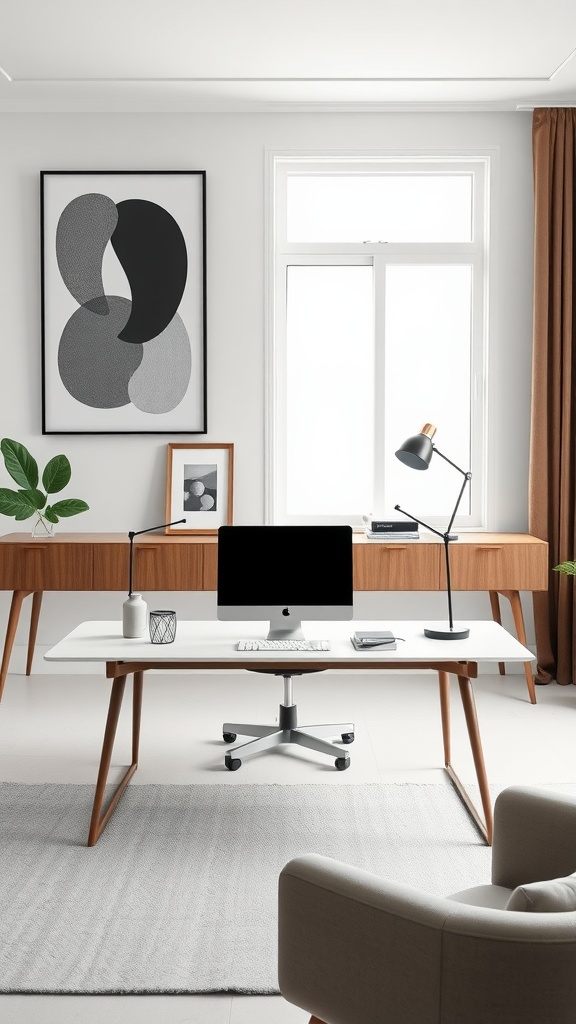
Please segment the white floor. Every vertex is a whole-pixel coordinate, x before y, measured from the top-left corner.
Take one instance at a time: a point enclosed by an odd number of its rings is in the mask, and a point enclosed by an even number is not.
[[[313,783],[415,782],[449,784],[442,768],[442,748],[437,688],[433,674],[351,676],[335,672],[294,679],[301,723],[354,720],[356,731],[349,770],[337,773],[331,760],[309,751],[284,748],[245,760],[239,772],[229,773],[223,763],[222,721],[274,722],[282,695],[282,680],[270,676],[235,673],[197,677],[192,686],[186,675],[153,673],[145,681],[140,763],[132,784],[199,782],[231,786],[242,783]],[[101,675],[35,674],[28,679],[16,673],[9,675],[0,711],[0,781],[95,783],[110,685]],[[576,689],[572,686],[537,687],[538,705],[528,703],[524,675],[482,675],[474,685],[479,721],[489,779],[497,788],[516,783],[576,783]],[[308,1015],[277,996],[256,997],[224,994],[205,996],[0,996],[0,1019],[8,1024],[178,1024],[306,1024]],[[455,683],[453,699],[453,764],[465,783],[476,780]],[[127,699],[117,738],[117,767],[127,762],[130,705]]]

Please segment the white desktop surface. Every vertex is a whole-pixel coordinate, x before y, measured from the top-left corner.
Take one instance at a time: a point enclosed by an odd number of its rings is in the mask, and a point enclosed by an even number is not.
[[[237,642],[241,639],[263,639],[267,636],[268,623],[211,621],[178,621],[175,641],[170,644],[152,644],[147,635],[139,639],[127,639],[122,636],[121,621],[87,621],[79,625],[44,655],[47,661],[77,662],[156,661],[160,663],[169,661],[214,662],[234,668],[275,660],[281,663],[320,663],[327,668],[331,663],[359,668],[363,664],[404,661],[428,663],[436,661],[521,662],[535,660],[535,656],[499,624],[491,620],[476,620],[454,626],[467,625],[471,635],[465,640],[435,640],[424,636],[424,627],[446,628],[446,621],[390,621],[304,622],[304,634],[307,639],[331,640],[330,651],[237,651]],[[390,629],[395,636],[404,638],[393,651],[382,647],[367,651],[355,651],[349,639],[355,630],[377,630]]]

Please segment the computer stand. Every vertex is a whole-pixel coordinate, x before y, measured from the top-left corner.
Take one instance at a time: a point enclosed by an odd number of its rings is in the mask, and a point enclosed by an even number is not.
[[[296,671],[284,671],[260,670],[267,674],[282,675],[284,682],[284,701],[279,707],[279,716],[278,723],[274,725],[265,725],[224,723],[222,729],[224,742],[232,743],[236,740],[237,734],[251,736],[255,738],[228,750],[225,756],[225,764],[229,771],[239,770],[242,760],[234,755],[242,751],[248,756],[286,743],[297,744],[330,756],[335,756],[335,767],[341,771],[346,770],[351,762],[348,751],[322,739],[321,736],[334,736],[340,734],[344,744],[351,744],[354,739],[354,723],[326,724],[299,726],[297,720],[297,706],[293,701],[292,676],[307,674],[315,669]]]

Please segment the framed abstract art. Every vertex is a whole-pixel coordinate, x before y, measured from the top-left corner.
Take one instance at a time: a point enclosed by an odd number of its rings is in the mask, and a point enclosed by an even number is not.
[[[166,521],[170,522],[185,518],[185,522],[172,525],[166,528],[166,534],[215,534],[221,525],[232,525],[233,509],[233,460],[234,446],[230,443],[217,444],[203,443],[197,444],[175,443],[167,447]]]
[[[44,434],[207,433],[206,385],[205,171],[42,171],[41,178],[42,350],[43,409],[42,428]]]

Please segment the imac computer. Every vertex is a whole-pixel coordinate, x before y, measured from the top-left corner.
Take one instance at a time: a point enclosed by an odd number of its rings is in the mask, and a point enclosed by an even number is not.
[[[270,628],[266,639],[304,639],[302,620],[349,620],[353,618],[353,573],[352,528],[348,526],[222,526],[218,531],[217,617],[221,620],[250,621],[270,620]]]

